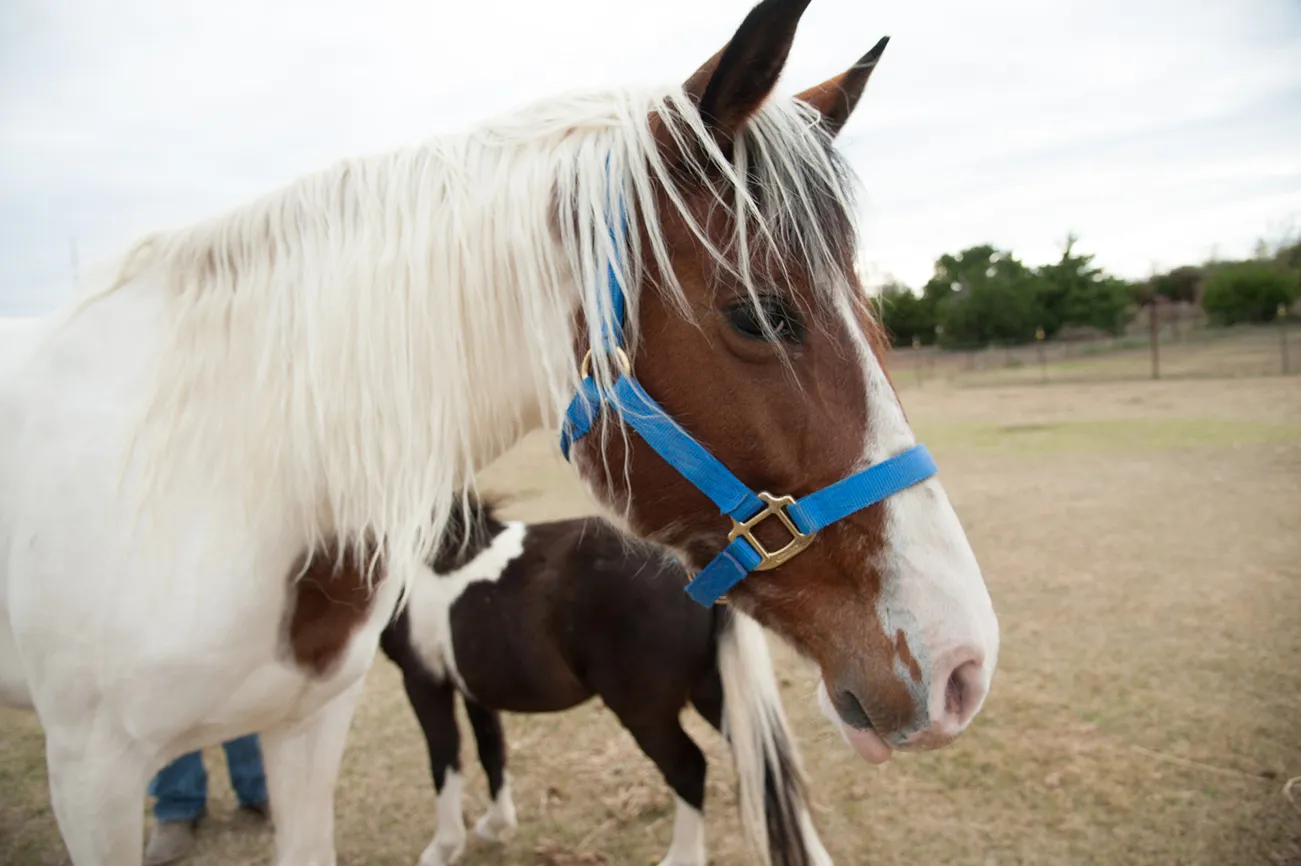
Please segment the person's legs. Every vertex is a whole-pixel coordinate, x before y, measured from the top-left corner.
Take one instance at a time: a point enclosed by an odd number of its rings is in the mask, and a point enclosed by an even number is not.
[[[193,848],[195,842],[194,829],[206,806],[207,778],[200,750],[184,755],[162,769],[149,784],[148,793],[156,798],[154,809],[156,824],[145,850],[144,866],[161,866],[185,855]]]
[[[207,778],[201,752],[195,751],[180,757],[159,771],[149,785],[148,793],[156,798],[154,813],[158,822],[193,821],[201,816],[206,806]]]
[[[250,734],[224,743],[231,783],[241,807],[265,815],[267,811],[268,793],[258,734]]]

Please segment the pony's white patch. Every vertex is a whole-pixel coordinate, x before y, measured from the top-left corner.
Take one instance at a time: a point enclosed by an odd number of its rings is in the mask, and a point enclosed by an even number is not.
[[[707,866],[704,822],[702,813],[677,796],[672,841],[669,850],[658,866]]]
[[[512,561],[522,554],[528,529],[526,523],[510,522],[492,540],[488,547],[459,569],[440,575],[425,567],[410,587],[407,609],[410,643],[430,672],[441,679],[451,679],[459,690],[472,697],[457,669],[450,620],[451,608],[470,585],[479,582],[496,582]]]
[[[443,785],[437,796],[437,823],[434,837],[422,853],[418,862],[419,866],[449,866],[457,861],[464,852],[467,834],[464,824],[462,800],[463,780],[458,772],[448,767]]]
[[[503,841],[508,834],[518,827],[517,815],[511,792],[509,777],[504,772],[502,784],[488,811],[478,819],[475,826],[476,834],[485,840],[494,843]]]

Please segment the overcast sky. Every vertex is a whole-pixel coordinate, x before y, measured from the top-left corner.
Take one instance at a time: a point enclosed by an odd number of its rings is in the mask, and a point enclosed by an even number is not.
[[[206,0],[4,0],[0,5],[0,315],[42,313],[66,298],[73,280],[73,240],[82,266],[115,253],[143,232],[184,223],[248,199],[343,157],[394,148],[565,89],[682,79],[732,35],[753,0]],[[1301,228],[1301,2],[1291,0],[814,0],[803,19],[782,88],[792,93],[844,69],[884,34],[893,39],[844,138],[844,147],[865,184],[863,258],[871,271],[923,284],[937,255],[985,241],[1010,248],[1032,265],[1053,259],[1069,230],[1107,267],[1127,277],[1209,256],[1245,254],[1258,238]]]

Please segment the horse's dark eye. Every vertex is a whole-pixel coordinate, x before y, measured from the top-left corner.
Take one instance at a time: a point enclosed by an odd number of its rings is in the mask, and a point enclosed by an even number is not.
[[[766,320],[769,328],[779,341],[794,344],[802,343],[806,334],[803,317],[795,307],[783,297],[770,295],[761,297],[757,306],[747,297],[726,309],[725,315],[732,328],[741,335],[753,340],[770,341],[770,336],[765,331],[761,316]]]

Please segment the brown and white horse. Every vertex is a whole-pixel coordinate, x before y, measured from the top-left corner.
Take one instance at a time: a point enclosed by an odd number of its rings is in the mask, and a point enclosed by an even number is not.
[[[736,561],[736,544],[772,550],[737,567],[760,567],[726,593],[734,606],[784,636],[822,668],[824,709],[861,756],[881,761],[894,749],[940,747],[960,734],[982,705],[997,661],[998,625],[976,561],[939,480],[918,477],[871,506],[793,521],[788,503],[883,466],[918,445],[881,364],[881,339],[854,271],[853,177],[834,147],[883,46],[843,73],[794,97],[773,94],[807,0],[763,0],[745,19],[728,44],[679,85],[563,96],[404,150],[340,163],[221,216],[143,239],[0,367],[0,696],[37,712],[44,729],[53,809],[75,866],[138,864],[143,840],[140,796],[151,773],[181,753],[254,731],[262,733],[280,865],[334,864],[333,790],[350,720],[383,630],[444,528],[458,490],[474,487],[480,469],[539,424],[558,428],[573,395],[635,381],[764,511],[721,510],[660,454],[618,404],[604,407],[569,452],[581,478],[630,533],[672,549],[692,571]],[[620,324],[620,352],[595,351],[585,376],[584,352]],[[627,305],[617,318],[608,273],[613,272]]]
[[[567,710],[597,697],[619,718],[677,796],[672,842],[660,866],[707,866],[703,813],[707,770],[704,754],[682,727],[680,715],[689,703],[729,741],[737,771],[742,822],[756,862],[793,866],[831,866],[814,824],[798,749],[787,725],[763,632],[751,619],[723,605],[700,606],[683,591],[690,575],[659,548],[633,542],[599,517],[530,524],[500,521],[490,506],[472,499],[453,519],[461,540],[449,537],[411,587],[408,603],[380,637],[381,650],[403,673],[404,688],[425,737],[438,804],[436,833],[419,859],[419,866],[445,866],[458,860],[465,846],[459,732],[455,714],[456,694],[462,695],[489,786],[492,807],[476,822],[476,833],[493,842],[516,825],[516,812],[506,771],[506,744],[499,713],[549,713]]]

